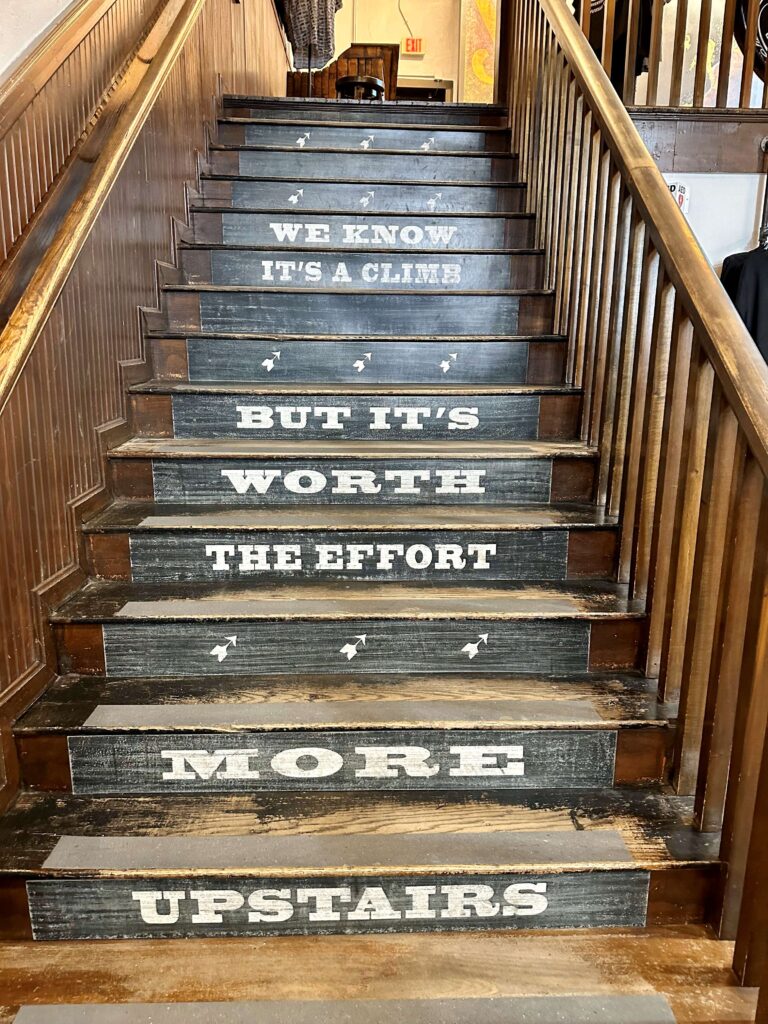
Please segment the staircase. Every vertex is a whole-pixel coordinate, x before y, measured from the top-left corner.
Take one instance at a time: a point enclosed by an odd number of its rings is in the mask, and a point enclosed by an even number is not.
[[[129,392],[135,437],[108,453],[114,500],[83,529],[91,579],[52,616],[61,675],[15,727],[26,790],[0,824],[0,879],[9,909],[0,925],[3,938],[94,939],[519,929],[632,928],[700,922],[717,867],[715,838],[690,828],[691,803],[664,788],[675,715],[639,671],[647,620],[616,580],[617,523],[595,504],[601,469],[598,452],[579,438],[580,392],[566,382],[568,339],[553,333],[554,295],[543,288],[545,263],[500,108],[229,98],[179,240],[176,266],[161,267],[162,307],[144,314],[154,377]]]

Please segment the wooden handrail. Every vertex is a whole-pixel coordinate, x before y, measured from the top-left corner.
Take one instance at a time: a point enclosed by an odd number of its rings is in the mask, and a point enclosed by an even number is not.
[[[93,164],[86,186],[71,207],[20,301],[0,335],[0,414],[4,407],[46,321],[70,273],[88,235],[170,71],[206,0],[167,0],[166,5],[134,59],[110,103],[111,129],[95,153],[86,145],[76,158]]]
[[[768,368],[722,287],[712,267],[674,201],[664,180],[600,63],[563,0],[539,0],[574,75],[589,102],[591,111],[639,209],[656,247],[696,329],[700,334],[723,388],[754,453],[764,472],[768,475]]]

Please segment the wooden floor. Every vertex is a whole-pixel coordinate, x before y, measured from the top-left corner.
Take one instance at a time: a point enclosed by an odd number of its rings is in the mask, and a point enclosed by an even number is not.
[[[305,937],[247,940],[208,940],[137,942],[100,942],[91,957],[86,943],[0,943],[0,1024],[12,1022],[16,1006],[35,1003],[232,1001],[237,1000],[484,998],[501,996],[647,994],[657,992],[668,997],[679,1024],[743,1024],[754,1020],[756,991],[739,989],[730,970],[731,944],[714,941],[703,928],[690,926],[650,930],[645,934],[594,932],[543,936],[502,933]]]

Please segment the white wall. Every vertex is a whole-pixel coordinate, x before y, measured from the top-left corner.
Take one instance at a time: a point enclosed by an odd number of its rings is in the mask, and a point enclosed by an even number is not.
[[[754,248],[757,244],[762,212],[762,202],[766,179],[764,175],[751,174],[697,173],[682,174],[671,172],[664,175],[667,181],[681,182],[688,188],[690,197],[687,219],[708,258],[719,274],[724,258],[733,253]]]
[[[78,0],[0,0],[0,19],[2,26],[0,33],[0,81],[5,79],[19,59],[31,49],[37,39]]]

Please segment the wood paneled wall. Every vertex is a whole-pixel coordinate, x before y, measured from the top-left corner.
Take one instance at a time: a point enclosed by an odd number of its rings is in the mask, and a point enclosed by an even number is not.
[[[0,418],[0,654],[0,736],[7,735],[9,720],[30,702],[54,669],[46,622],[46,606],[82,581],[77,523],[85,510],[105,500],[104,447],[126,431],[124,380],[145,377],[138,307],[156,305],[155,260],[171,257],[172,216],[185,217],[185,182],[193,181],[219,84],[225,91],[271,95],[283,94],[287,62],[281,33],[271,0],[207,0],[100,214]],[[7,793],[15,786],[14,767],[7,763],[0,776]]]

